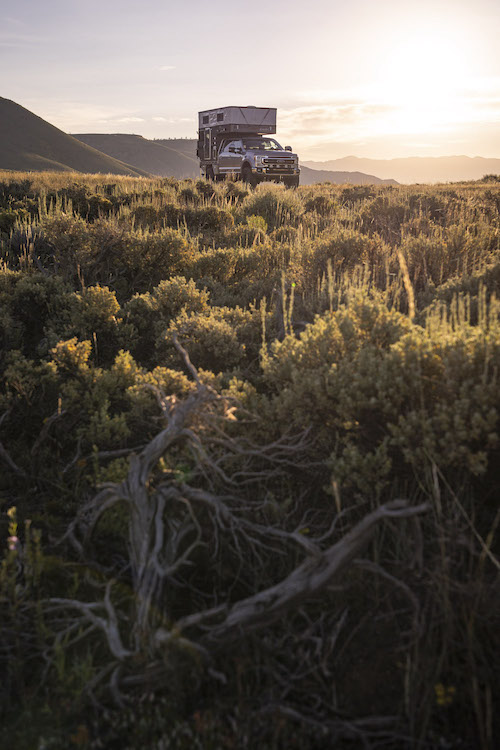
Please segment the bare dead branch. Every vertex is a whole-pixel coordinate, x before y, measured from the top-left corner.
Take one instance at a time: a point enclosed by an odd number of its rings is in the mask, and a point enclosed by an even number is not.
[[[125,564],[132,594],[125,610],[111,600],[113,580],[108,582],[102,601],[92,602],[53,598],[48,604],[61,610],[78,610],[80,624],[102,632],[111,656],[111,669],[102,673],[118,703],[123,701],[122,691],[150,680],[165,679],[164,651],[179,648],[209,663],[211,654],[232,641],[264,629],[289,612],[297,613],[305,603],[322,591],[331,590],[333,580],[360,554],[383,519],[412,518],[426,511],[428,505],[410,506],[404,500],[388,503],[369,514],[333,545],[324,548],[334,534],[338,518],[333,519],[329,529],[320,535],[304,534],[300,525],[291,530],[263,522],[255,510],[265,511],[267,499],[249,494],[248,487],[288,471],[305,449],[307,436],[285,437],[260,447],[226,434],[220,426],[225,421],[225,400],[195,377],[196,389],[181,401],[166,399],[160,405],[166,425],[144,448],[130,454],[128,474],[120,484],[108,483],[85,505],[66,535],[86,555],[99,518],[117,503],[124,502],[128,509],[128,552]],[[196,589],[182,577],[199,547],[206,545],[216,550],[223,540],[229,543],[234,559],[239,560],[242,570],[252,557],[261,567],[277,556],[285,556],[294,548],[301,551],[305,559],[281,581],[235,602],[217,602],[217,595],[201,592],[199,611],[189,612],[175,622],[169,611],[169,586],[187,584],[192,594]],[[159,460],[177,446],[189,446],[195,459],[194,476],[198,486],[178,481],[174,472],[153,481]],[[304,647],[307,658],[295,677],[299,682],[313,675],[314,654],[317,662],[326,659],[325,652],[334,647],[339,631],[330,623],[334,638],[320,637],[311,622]],[[128,618],[127,642],[123,643],[118,622]],[[204,425],[203,442],[192,426],[194,420]],[[194,367],[181,346],[176,342],[188,369]],[[133,664],[139,654],[142,666],[138,676]],[[341,630],[347,614],[343,613],[337,624]],[[286,670],[282,675],[285,698],[287,680]]]
[[[46,439],[53,423],[63,416],[67,412],[63,410],[62,411],[56,410],[53,414],[44,421],[42,428],[31,449],[31,455],[34,456],[39,450],[42,444]]]
[[[354,564],[358,567],[364,570],[367,570],[381,576],[403,591],[410,602],[414,611],[414,615],[417,625],[420,611],[420,605],[418,599],[405,582],[392,575],[381,566],[369,560],[355,560]]]
[[[197,371],[190,359],[189,355],[187,351],[180,343],[177,336],[176,332],[172,332],[172,340],[175,347],[180,354],[183,360],[185,365],[200,389],[208,387],[203,385],[200,379]]]
[[[406,502],[397,500],[381,506],[364,518],[338,542],[332,546],[318,557],[308,558],[281,582],[243,600],[231,606],[223,622],[215,626],[205,635],[205,639],[214,642],[225,642],[229,639],[246,635],[253,630],[267,626],[291,609],[298,607],[300,603],[314,596],[329,585],[334,577],[352,561],[366,545],[371,538],[379,522],[387,518],[409,518],[427,511],[429,507],[426,503],[416,506],[409,506]],[[204,623],[205,619],[211,619],[214,615],[213,610],[206,613],[200,612],[197,618],[191,615],[188,621],[179,620],[176,627],[182,631],[187,623],[191,626]]]
[[[2,459],[16,475],[21,477],[26,478],[27,476],[26,472],[17,465],[6,450],[0,441],[0,459]]]
[[[103,603],[88,603],[77,600],[58,598],[53,598],[49,599],[49,603],[59,607],[78,609],[82,614],[85,619],[101,629],[105,635],[110,652],[119,662],[132,655],[132,652],[124,647],[121,638],[118,627],[118,621],[115,610],[111,602],[110,595],[110,591],[114,580],[110,580],[107,584],[105,598]],[[101,609],[103,605],[109,618],[100,617],[95,614],[95,609]]]

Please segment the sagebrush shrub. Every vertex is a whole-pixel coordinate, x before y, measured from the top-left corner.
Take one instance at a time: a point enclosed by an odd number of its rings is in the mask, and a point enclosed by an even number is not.
[[[271,183],[261,183],[255,190],[244,199],[242,207],[245,216],[259,215],[266,221],[268,228],[273,229],[286,223],[295,224],[304,211],[304,207],[300,195],[295,191],[287,190],[284,186]]]
[[[291,191],[272,183],[253,190],[241,182],[103,177],[95,175],[2,172],[0,179],[0,452],[0,529],[1,670],[2,740],[12,748],[131,743],[132,716],[117,707],[109,723],[93,713],[88,694],[100,708],[124,692],[131,705],[147,705],[137,737],[170,745],[327,748],[343,742],[381,747],[487,747],[499,715],[494,687],[499,665],[493,646],[498,630],[497,563],[500,339],[498,298],[500,291],[500,194],[494,181],[449,186],[311,185]],[[358,559],[345,567],[333,591],[297,607],[252,638],[240,632],[216,654],[207,638],[234,602],[282,581],[309,554],[313,562],[371,508],[401,498],[429,509],[410,520],[386,519]],[[131,541],[126,496],[145,514],[137,548],[153,529],[162,531],[143,568],[146,581],[158,572],[151,559],[171,564],[148,616],[158,631],[150,641],[131,626],[131,613],[149,599],[136,596],[127,547]],[[29,564],[23,520],[36,524],[46,554],[34,588],[25,587]],[[105,637],[116,624],[115,636],[138,651],[113,664]],[[156,467],[136,486],[137,470],[179,426],[179,440],[155,456]],[[88,497],[105,513],[89,536]],[[175,627],[178,616],[202,612],[201,626]],[[18,507],[19,540],[4,512],[9,504]],[[197,369],[200,389],[183,353],[174,345],[174,333]],[[295,718],[313,716],[318,731]],[[195,405],[182,425],[186,400]],[[106,506],[111,493],[117,493],[117,505]]]
[[[264,377],[273,390],[270,413],[278,417],[281,423],[313,429],[318,445],[325,451],[330,451],[330,462],[336,481],[365,491],[371,484],[381,487],[380,481],[398,466],[404,472],[404,465],[410,473],[429,460],[446,471],[456,470],[459,484],[463,473],[484,474],[497,448],[500,407],[496,375],[500,362],[500,330],[494,322],[486,329],[463,322],[454,330],[443,322],[424,331],[398,312],[391,312],[379,301],[363,300],[358,297],[345,307],[317,318],[298,339],[289,334],[282,343],[276,343],[264,363]]]

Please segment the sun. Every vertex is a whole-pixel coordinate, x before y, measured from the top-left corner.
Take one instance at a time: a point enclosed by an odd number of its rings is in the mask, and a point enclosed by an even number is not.
[[[386,132],[435,133],[462,120],[467,113],[463,110],[466,104],[463,94],[465,83],[471,76],[467,52],[462,39],[448,27],[417,26],[394,35],[390,50],[378,67],[377,74],[373,87],[376,96],[387,108]]]

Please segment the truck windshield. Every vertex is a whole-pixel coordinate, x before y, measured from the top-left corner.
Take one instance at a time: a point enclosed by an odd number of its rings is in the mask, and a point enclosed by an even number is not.
[[[278,142],[273,139],[267,138],[247,138],[243,140],[243,145],[246,150],[263,150],[268,151],[279,150],[283,150],[281,146]]]

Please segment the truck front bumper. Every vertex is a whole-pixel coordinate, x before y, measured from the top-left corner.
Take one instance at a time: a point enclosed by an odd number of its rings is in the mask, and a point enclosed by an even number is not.
[[[287,177],[298,176],[300,173],[300,169],[296,168],[292,169],[280,169],[264,167],[257,167],[253,170],[262,180],[267,178],[271,180],[281,177]]]

